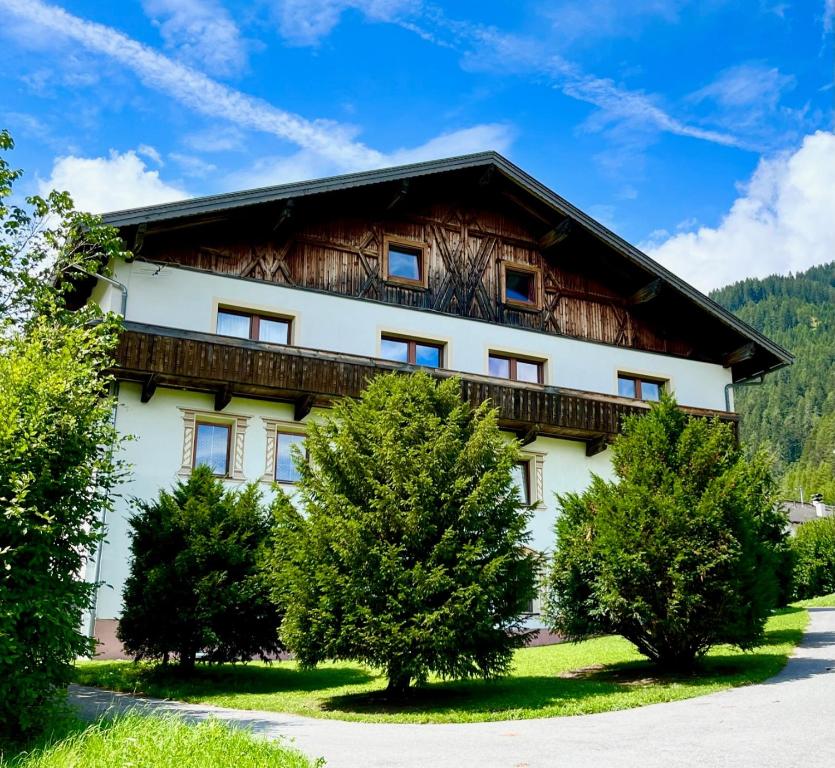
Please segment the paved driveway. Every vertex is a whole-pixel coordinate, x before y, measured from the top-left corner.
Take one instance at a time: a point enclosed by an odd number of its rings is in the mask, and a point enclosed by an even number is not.
[[[532,720],[466,724],[421,725],[369,724],[307,718],[283,714],[245,711],[136,698],[73,686],[70,697],[85,715],[92,716],[111,707],[121,710],[139,707],[178,712],[197,721],[212,716],[246,726],[270,738],[286,737],[311,756],[325,756],[328,768],[370,768],[380,766],[399,768],[566,768],[570,766],[639,768],[690,766],[733,768],[781,767],[835,768],[835,609],[812,609],[809,631],[782,673],[763,684],[739,688],[688,700],[602,714]]]

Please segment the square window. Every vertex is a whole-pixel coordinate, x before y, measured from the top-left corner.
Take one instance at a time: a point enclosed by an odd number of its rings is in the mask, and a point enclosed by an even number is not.
[[[506,268],[505,273],[505,300],[526,303],[536,303],[536,295],[535,274],[531,272]]]
[[[290,323],[285,320],[281,320],[263,317],[260,317],[258,323],[258,340],[268,342],[282,344],[289,344],[289,339]]]
[[[441,367],[441,348],[436,345],[431,345],[415,343],[415,365],[437,368]]]
[[[387,249],[387,277],[419,283],[423,280],[423,250],[418,247],[412,247],[389,242]]]
[[[528,461],[522,461],[515,464],[512,471],[513,481],[514,485],[519,489],[519,497],[522,504],[526,505],[530,505],[530,465]]]
[[[194,457],[194,466],[205,465],[209,467],[216,476],[228,476],[229,447],[231,434],[231,427],[227,424],[198,423],[196,425]]]
[[[649,381],[641,380],[641,396],[642,400],[656,402],[660,400],[662,386],[660,382],[654,381]]]
[[[247,315],[223,310],[219,310],[217,316],[217,333],[223,335],[246,339],[250,338],[251,328],[251,316]]]
[[[631,378],[619,377],[618,380],[618,394],[623,397],[632,398],[636,398],[637,394],[635,380]]]
[[[521,381],[535,383],[539,383],[541,374],[541,363],[518,360],[516,363],[516,380]]]
[[[300,475],[293,460],[293,454],[292,447],[296,445],[303,447],[305,436],[301,434],[277,432],[276,437],[276,455],[275,478],[278,483],[295,483],[299,480]]]
[[[408,363],[409,344],[407,340],[384,338],[381,341],[381,354],[384,359],[399,362]]]
[[[509,379],[510,377],[510,360],[507,358],[490,355],[489,360],[489,373],[491,376]]]

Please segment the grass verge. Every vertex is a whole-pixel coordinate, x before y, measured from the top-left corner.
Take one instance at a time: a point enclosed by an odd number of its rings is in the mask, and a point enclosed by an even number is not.
[[[202,666],[191,679],[183,679],[156,665],[96,661],[79,663],[76,682],[115,690],[233,708],[286,712],[310,716],[374,722],[467,722],[559,716],[601,712],[687,698],[736,686],[759,682],[779,672],[802,635],[809,617],[804,607],[792,606],[778,612],[768,620],[765,644],[749,653],[722,646],[714,648],[703,660],[700,670],[691,676],[661,676],[621,637],[604,637],[577,643],[518,650],[510,675],[494,680],[447,681],[432,680],[416,690],[408,702],[393,704],[380,698],[386,681],[374,671],[354,663],[329,663],[312,670],[301,670],[293,663]]]
[[[129,714],[110,720],[102,720],[90,725],[69,717],[57,726],[35,746],[12,754],[0,755],[0,768],[112,768],[116,766],[130,766],[134,768],[290,768],[311,768],[314,764],[297,751],[253,737],[247,732],[227,726],[217,721],[209,721],[192,726],[176,718]]]

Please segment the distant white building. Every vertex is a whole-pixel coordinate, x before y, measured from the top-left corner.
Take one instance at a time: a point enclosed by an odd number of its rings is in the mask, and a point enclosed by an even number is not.
[[[827,505],[823,503],[823,497],[819,494],[812,495],[811,502],[787,501],[782,501],[781,504],[787,515],[789,528],[789,532],[793,535],[796,534],[798,528],[805,523],[819,518],[835,516],[835,506]]]
[[[516,475],[524,500],[534,508],[531,546],[546,554],[553,544],[555,493],[584,489],[592,474],[611,475],[608,446],[625,415],[644,412],[663,390],[672,391],[687,412],[738,422],[730,408],[732,383],[765,374],[791,362],[790,355],[499,155],[484,154],[197,199],[110,214],[104,220],[119,228],[135,260],[107,265],[114,281],[89,280],[79,295],[115,312],[125,306],[125,325],[114,370],[119,383],[116,427],[136,439],[125,445],[124,458],[134,466],[133,479],[125,486],[96,567],[102,581],[95,608],[95,631],[107,653],[119,652],[114,640],[128,564],[128,497],[151,498],[204,462],[231,485],[251,480],[292,489],[296,476],[288,451],[334,397],[358,394],[371,375],[424,367],[437,376],[460,375],[463,395],[475,404],[489,398],[499,410],[501,427],[521,441],[524,453]]]

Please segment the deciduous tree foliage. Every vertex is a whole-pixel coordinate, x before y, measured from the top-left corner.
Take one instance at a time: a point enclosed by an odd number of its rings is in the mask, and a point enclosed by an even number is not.
[[[53,193],[47,198],[30,197],[24,207],[10,204],[13,184],[21,176],[0,156],[0,733],[16,737],[46,721],[45,708],[69,681],[76,656],[92,653],[92,642],[81,632],[83,614],[90,606],[94,587],[83,579],[86,560],[100,540],[102,515],[111,508],[110,492],[121,472],[112,455],[116,439],[111,423],[112,401],[107,395],[108,379],[99,374],[109,365],[119,324],[90,308],[75,313],[66,311],[64,299],[71,283],[52,279],[73,264],[94,269],[122,247],[114,232],[93,217],[75,212],[67,194]],[[0,132],[0,150],[10,150],[13,145],[8,133]]]
[[[270,518],[255,483],[238,490],[225,490],[222,482],[213,476],[209,467],[199,466],[185,482],[178,483],[171,493],[162,490],[155,501],[138,503],[138,511],[131,519],[131,564],[123,595],[125,604],[117,633],[127,652],[136,657],[167,660],[176,655],[184,672],[193,669],[198,652],[208,661],[245,661],[257,655],[265,658],[281,650],[277,633],[281,615],[271,600],[263,563],[271,528]]]
[[[519,617],[534,590],[534,565],[524,547],[529,510],[521,506],[511,475],[518,448],[499,433],[495,412],[486,404],[474,409],[461,401],[459,381],[452,379],[438,383],[425,373],[408,376],[394,374],[376,377],[358,400],[343,400],[320,422],[311,424],[306,441],[309,461],[299,461],[301,477],[298,489],[301,513],[281,494],[274,504],[277,526],[275,559],[277,601],[287,606],[281,636],[303,665],[310,666],[327,659],[356,660],[385,670],[392,694],[403,694],[412,681],[425,681],[430,671],[446,677],[491,676],[506,672],[513,650],[527,642]]]
[[[687,417],[670,397],[666,397],[645,416],[629,417],[612,449],[616,481],[595,477],[586,492],[561,495],[555,554],[549,578],[546,617],[554,630],[574,640],[598,633],[617,633],[630,640],[642,654],[666,668],[686,669],[714,644],[728,643],[747,650],[762,640],[765,621],[780,592],[776,572],[785,554],[785,517],[775,506],[773,479],[762,456],[746,461],[728,424]]]
[[[794,595],[799,599],[810,598],[835,592],[835,518],[828,517],[809,521],[800,526],[796,535],[791,540],[791,548],[794,558]]]

